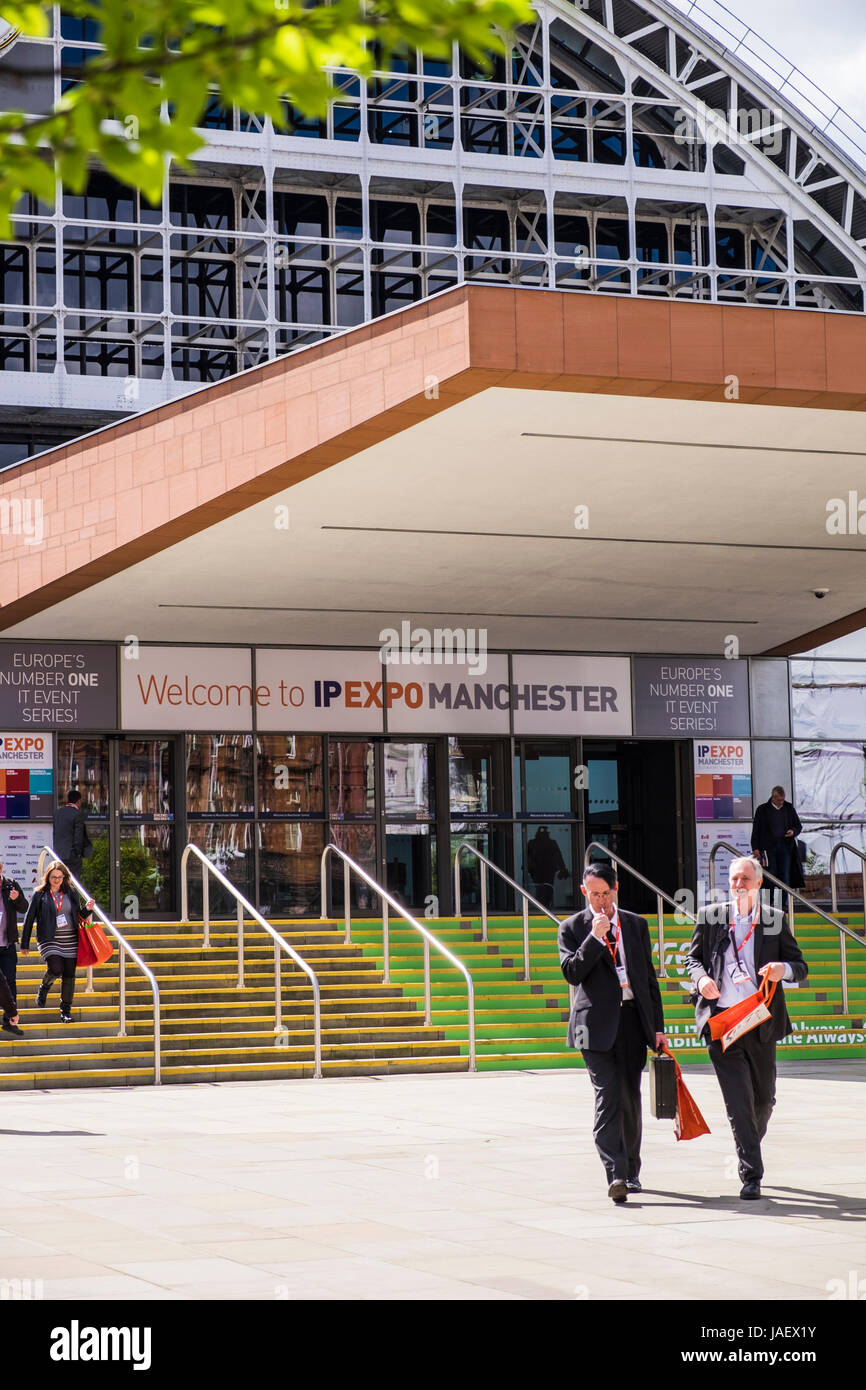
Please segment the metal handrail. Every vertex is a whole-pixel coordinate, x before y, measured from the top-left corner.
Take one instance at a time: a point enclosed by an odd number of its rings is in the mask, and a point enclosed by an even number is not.
[[[322,1044],[320,987],[315,971],[284,938],[264,918],[226,877],[215,866],[196,845],[188,843],[183,852],[181,862],[182,921],[187,922],[191,920],[188,913],[188,862],[190,855],[195,855],[203,867],[203,944],[206,949],[210,947],[210,914],[208,886],[208,873],[212,874],[237,901],[238,941],[238,988],[244,988],[244,911],[248,913],[274,941],[275,1011],[274,1033],[279,1034],[282,1030],[282,1012],[281,949],[285,951],[310,980],[313,989],[315,1078],[322,1079]]]
[[[686,918],[696,925],[698,920],[671,896],[633,867],[624,858],[598,842],[593,841],[586,846],[584,874],[591,863],[590,851],[594,849],[599,850],[618,865],[624,868],[655,895],[657,915],[659,956],[659,978],[669,978],[665,963],[664,910],[662,906],[663,900],[672,905],[677,915]]]
[[[462,916],[460,876],[459,872],[461,851],[466,850],[522,896],[524,971],[523,978],[525,982],[530,982],[529,909],[530,902],[559,928],[561,921],[525,889],[469,842],[463,841],[457,846],[454,862],[455,896],[455,914],[458,919]],[[485,943],[488,939],[487,930],[488,911],[486,875],[482,870],[480,874],[482,939]]]
[[[150,983],[153,999],[154,1085],[161,1085],[161,1054],[160,993],[155,975],[98,906],[94,905],[91,914],[95,913],[103,924],[120,944],[121,950],[118,961],[119,977],[119,1026],[118,1037],[127,1037],[126,1020],[125,954],[129,955]],[[72,884],[86,902],[90,897],[89,892],[73,875],[51,847],[45,845],[40,853],[37,872],[38,881],[42,881],[45,856],[49,856],[56,862],[62,864]],[[91,971],[87,976],[92,979]]]
[[[766,869],[762,869],[763,877],[787,892],[789,900],[789,915],[792,931],[794,914],[792,909],[793,899],[803,904],[810,912],[820,916],[840,933],[840,961],[843,1013],[849,1013],[849,998],[847,974],[847,957],[845,937],[849,937],[860,946],[866,948],[866,942],[850,929],[825,911],[798,891],[792,888]],[[709,883],[711,896],[715,896],[715,859],[719,850],[724,849],[736,858],[746,858],[734,846],[724,841],[718,841],[711,849],[709,859]]]
[[[837,912],[838,908],[837,887],[835,861],[838,853],[843,849],[856,855],[861,861],[861,871],[863,884],[864,906],[864,930],[866,930],[866,855],[861,850],[845,841],[835,844],[831,852],[830,861],[831,899],[831,908],[833,913]]]
[[[389,941],[389,907],[420,933],[424,941],[425,1025],[431,1026],[430,944],[465,977],[468,1002],[469,1070],[476,1071],[476,1029],[474,984],[470,973],[466,966],[443,945],[435,936],[410,914],[354,860],[331,841],[322,850],[320,875],[321,887],[321,920],[327,920],[327,860],[329,853],[337,856],[343,861],[345,944],[351,944],[351,917],[350,884],[351,872],[356,873],[380,898],[382,905],[384,983],[390,983]]]

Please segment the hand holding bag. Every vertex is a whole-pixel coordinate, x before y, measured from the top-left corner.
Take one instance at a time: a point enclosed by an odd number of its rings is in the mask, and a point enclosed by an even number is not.
[[[740,1037],[770,1017],[770,1004],[776,989],[777,981],[771,981],[764,975],[758,990],[730,1007],[710,1017],[709,1024],[711,1038],[722,1043],[723,1052]]]
[[[664,1046],[661,1050],[671,1059],[676,1070],[676,1080],[677,1094],[676,1117],[674,1121],[674,1132],[677,1140],[688,1140],[711,1132],[687,1088],[682,1078],[681,1068],[668,1047]]]

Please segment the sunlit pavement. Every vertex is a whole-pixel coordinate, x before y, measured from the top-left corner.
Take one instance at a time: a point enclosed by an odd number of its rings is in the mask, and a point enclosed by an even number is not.
[[[780,1066],[777,1108],[765,1146],[765,1198],[741,1203],[732,1140],[712,1071],[690,1069],[687,1081],[713,1132],[689,1143],[676,1143],[670,1122],[650,1119],[645,1086],[642,1194],[614,1208],[591,1139],[592,1092],[585,1072],[552,1071],[21,1093],[3,1095],[1,1296],[55,1299],[682,1299],[723,1298],[828,1300],[866,1290],[866,1062],[830,1062]]]

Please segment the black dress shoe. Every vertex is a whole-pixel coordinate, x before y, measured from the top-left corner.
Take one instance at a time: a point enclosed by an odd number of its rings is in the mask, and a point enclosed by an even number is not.
[[[756,1200],[761,1198],[761,1186],[759,1180],[755,1179],[745,1182],[741,1190],[740,1195],[741,1199],[746,1200]]]
[[[623,1180],[615,1180],[610,1183],[608,1190],[608,1194],[614,1203],[621,1204],[627,1202],[627,1183]]]
[[[60,1016],[60,1021],[64,1023],[72,1023],[72,1016],[65,1008],[61,1007]]]
[[[3,1032],[16,1037],[24,1037],[25,1035],[23,1030],[15,1024],[8,1021],[4,1021],[1,1027]]]
[[[626,1188],[629,1193],[640,1193],[642,1190],[642,1186],[640,1182],[637,1178],[626,1180]]]

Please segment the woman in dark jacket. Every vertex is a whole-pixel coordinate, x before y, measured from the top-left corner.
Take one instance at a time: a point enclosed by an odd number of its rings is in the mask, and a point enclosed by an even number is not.
[[[22,928],[21,955],[28,956],[31,932],[35,923],[40,953],[46,965],[46,971],[35,1000],[36,1007],[45,1007],[48,993],[56,979],[61,978],[61,1022],[72,1022],[71,1009],[74,996],[78,946],[78,926],[89,923],[94,901],[90,899],[83,903],[70,882],[68,870],[56,860],[48,868],[42,883],[33,894]]]

